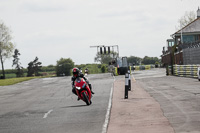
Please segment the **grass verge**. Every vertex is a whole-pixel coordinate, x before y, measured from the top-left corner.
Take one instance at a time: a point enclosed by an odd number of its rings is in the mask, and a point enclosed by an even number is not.
[[[4,86],[11,85],[25,81],[32,79],[39,78],[44,78],[42,77],[24,77],[20,78],[16,78],[4,79],[0,80],[0,86]]]

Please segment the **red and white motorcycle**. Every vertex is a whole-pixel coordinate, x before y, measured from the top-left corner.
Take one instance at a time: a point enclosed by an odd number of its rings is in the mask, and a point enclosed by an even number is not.
[[[75,89],[78,96],[81,100],[82,100],[88,105],[92,104],[91,99],[92,96],[91,91],[88,84],[87,83],[83,78],[80,77],[76,79],[75,82]]]

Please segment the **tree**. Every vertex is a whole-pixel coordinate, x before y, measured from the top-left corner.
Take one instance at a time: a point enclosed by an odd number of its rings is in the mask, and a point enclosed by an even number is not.
[[[11,66],[16,66],[15,69],[17,70],[16,75],[16,77],[23,77],[24,76],[23,67],[22,67],[20,62],[18,61],[20,60],[19,57],[20,54],[18,49],[15,49],[13,57],[14,58],[13,61],[13,65]]]
[[[58,76],[70,76],[71,74],[71,70],[72,70],[74,66],[74,62],[69,58],[65,59],[66,58],[61,58],[61,59],[57,61],[56,70],[57,77]]]
[[[11,32],[9,28],[2,22],[0,20],[0,59],[2,67],[3,78],[5,79],[4,61],[8,58],[10,58],[12,55],[13,49],[14,51],[14,46],[12,42],[11,41],[12,37],[11,36]]]
[[[127,61],[130,63],[132,63],[136,65],[140,65],[140,64],[142,60],[142,58],[134,56],[131,56],[127,58]]]
[[[142,62],[144,65],[155,64],[156,62],[160,62],[158,58],[156,57],[151,57],[145,56],[142,61]]]
[[[101,72],[104,73],[106,72],[106,67],[104,63],[101,67]]]
[[[94,59],[95,62],[100,62],[102,64],[109,64],[109,63],[113,58],[112,57],[117,57],[118,54],[116,52],[112,52],[109,54],[103,54],[97,53],[95,58]],[[111,56],[111,55],[112,55],[113,56]]]
[[[27,70],[28,68],[27,77],[29,77],[33,76],[33,74],[36,76],[40,76],[39,71],[41,71],[41,67],[43,67],[41,65],[42,63],[38,61],[40,59],[37,57],[33,60],[35,61],[31,61],[28,65],[28,66]]]
[[[184,15],[185,16],[182,16],[178,21],[178,25],[179,23],[178,28],[179,29],[181,29],[190,23],[194,20],[195,20],[196,16],[195,12],[193,11],[186,11]]]
[[[53,68],[53,70],[55,66],[51,64],[52,65],[48,65],[47,68]]]

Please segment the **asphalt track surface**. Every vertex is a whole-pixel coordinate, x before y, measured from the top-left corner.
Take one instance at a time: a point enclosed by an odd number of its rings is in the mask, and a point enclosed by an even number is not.
[[[102,133],[106,132],[106,127],[108,123],[108,119],[106,117],[108,115],[108,108],[113,85],[114,79],[110,74],[100,74],[96,75],[87,75],[93,87],[95,94],[93,98],[93,102],[91,106],[86,106],[84,102],[80,101],[77,101],[77,97],[71,93],[71,84],[70,77],[49,78],[41,79],[36,79],[10,86],[0,87],[0,133],[56,133],[54,132],[63,133]],[[200,83],[197,79],[172,76],[165,76],[165,69],[151,69],[153,70],[137,71],[133,71],[133,79],[143,88],[159,103],[164,115],[169,121],[175,132],[176,133],[200,133]],[[124,76],[119,76],[115,79],[124,79]]]
[[[165,69],[151,69],[153,70],[141,71],[137,71],[133,72],[133,75],[137,83],[149,93],[160,105],[164,115],[169,121],[175,132],[176,133],[200,133],[200,82],[195,78],[189,78],[173,76],[167,76],[165,75],[166,73]]]
[[[0,86],[0,133],[81,133],[102,133],[107,125],[106,121],[106,115],[108,115],[108,105],[110,98],[110,93],[112,89],[114,78],[109,74],[99,74],[97,75],[88,75],[89,80],[93,87],[95,94],[92,99],[92,105],[88,106],[82,101],[77,101],[77,97],[71,92],[71,77],[59,77],[51,78],[35,79],[14,85],[10,86]]]
[[[113,101],[110,120],[108,128],[108,133],[136,133],[134,132],[143,133],[200,133],[200,83],[197,78],[189,78],[173,76],[166,76],[166,70],[161,68],[162,69],[156,69],[141,71],[134,71],[132,74],[133,81],[132,82],[132,89],[129,93],[129,99],[124,100],[121,95],[124,91],[122,84],[124,84],[124,76],[117,76],[114,85]],[[152,98],[149,98],[149,94]]]

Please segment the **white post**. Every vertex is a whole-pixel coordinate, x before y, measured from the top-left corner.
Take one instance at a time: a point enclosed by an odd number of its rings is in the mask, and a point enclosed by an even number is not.
[[[129,87],[129,91],[131,91],[131,77],[130,70],[128,70],[129,80],[128,79]]]

